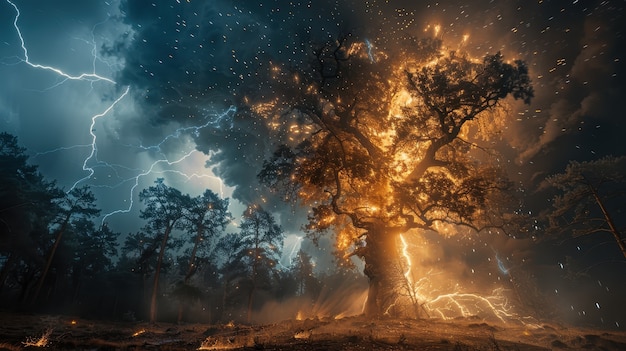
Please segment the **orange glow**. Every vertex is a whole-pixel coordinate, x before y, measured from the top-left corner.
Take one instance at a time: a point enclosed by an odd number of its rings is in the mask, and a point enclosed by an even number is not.
[[[47,329],[42,335],[41,337],[37,338],[27,338],[27,340],[21,343],[26,347],[46,347],[48,346],[53,329]]]
[[[439,25],[435,25],[433,29],[434,31],[434,35],[437,36],[438,36],[441,29],[441,26]]]
[[[506,290],[502,287],[497,287],[487,294],[466,291],[461,285],[457,284],[451,290],[448,286],[451,280],[443,270],[439,272],[432,268],[428,269],[417,264],[412,255],[416,254],[420,258],[428,259],[434,255],[424,243],[413,244],[406,238],[410,237],[404,234],[399,237],[401,245],[399,251],[400,258],[404,264],[402,273],[406,282],[406,291],[400,291],[398,299],[388,310],[397,305],[407,305],[419,306],[431,317],[436,317],[447,320],[459,317],[472,317],[477,316],[482,318],[504,323],[514,321],[527,325],[532,325],[534,318],[518,315],[506,295]],[[410,238],[417,239],[418,235],[411,235]],[[419,280],[414,278],[420,276]]]
[[[138,331],[134,333],[133,333],[132,337],[136,337],[145,333],[146,333],[146,330],[144,329],[142,329]]]

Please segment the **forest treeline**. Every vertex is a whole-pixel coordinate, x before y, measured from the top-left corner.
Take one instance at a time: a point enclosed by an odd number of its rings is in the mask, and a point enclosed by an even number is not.
[[[303,310],[310,310],[326,296],[332,295],[331,290],[360,278],[353,270],[338,268],[333,273],[316,274],[311,256],[302,251],[294,255],[291,264],[285,265],[280,262],[285,234],[271,213],[256,204],[250,204],[235,225],[231,225],[234,217],[229,211],[229,199],[222,198],[210,190],[193,197],[165,184],[162,178],[139,193],[143,226],[138,232],[122,233],[114,231],[101,221],[101,212],[89,187],[85,186],[63,189],[40,173],[37,166],[30,163],[26,149],[20,146],[16,136],[0,132],[0,309],[76,315],[81,317],[120,320],[227,322],[233,320],[243,322],[254,321],[254,313],[270,302],[298,301]]]
[[[304,315],[330,315],[343,313],[352,302],[346,302],[356,292],[367,291],[367,283],[362,274],[349,267],[338,265],[331,271],[319,272],[312,257],[303,251],[293,254],[289,263],[281,262],[285,234],[273,215],[257,204],[251,204],[235,218],[229,211],[229,201],[208,189],[194,197],[168,185],[161,178],[139,192],[141,230],[134,232],[114,232],[104,220],[94,195],[88,185],[65,189],[43,176],[14,135],[2,132],[0,136],[0,309],[25,312],[65,314],[97,319],[194,322],[267,322],[296,317],[297,311],[304,311]],[[612,236],[615,252],[626,258],[623,234],[623,215],[626,156],[607,156],[594,161],[582,162],[571,161],[563,173],[547,177],[545,183],[557,192],[551,200],[552,208],[544,211],[534,221],[535,233],[544,233],[536,241],[553,236],[594,236],[603,241]],[[428,301],[414,301],[419,306]]]

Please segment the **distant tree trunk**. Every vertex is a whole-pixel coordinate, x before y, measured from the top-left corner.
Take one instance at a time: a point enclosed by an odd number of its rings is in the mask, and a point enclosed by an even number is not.
[[[195,262],[197,254],[198,247],[199,247],[203,237],[202,235],[204,228],[200,222],[197,226],[197,233],[192,251],[190,257],[188,269],[184,279],[184,282],[187,284],[189,280],[195,271],[196,267],[195,266]]]
[[[28,298],[32,289],[34,285],[32,284],[35,280],[35,276],[37,272],[34,268],[28,267],[25,273],[21,275],[19,282],[21,286],[20,290],[19,301],[24,304],[28,303]]]
[[[257,283],[253,282],[249,294],[248,298],[247,315],[247,322],[249,323],[251,322],[251,318],[253,302],[253,298],[256,288],[256,284]]]
[[[45,265],[44,269],[40,278],[36,289],[33,296],[32,301],[34,304],[37,300],[40,292],[49,271],[52,262],[65,230],[70,219],[72,215],[72,212],[68,212],[62,224],[57,233],[56,238]]]
[[[362,257],[365,262],[364,274],[368,277],[369,281],[368,295],[364,312],[367,317],[378,317],[383,315],[390,302],[391,298],[394,293],[394,285],[392,268],[396,259],[398,254],[397,243],[398,234],[383,226],[373,226],[368,232],[366,242],[366,246],[363,252]]]
[[[11,252],[10,252],[8,257],[5,263],[0,272],[0,291],[2,290],[4,286],[9,273],[17,259],[17,255]]]
[[[184,304],[181,300],[179,303],[178,315],[177,318],[177,323],[180,324],[182,323],[183,312],[184,308]]]
[[[190,256],[188,269],[186,274],[184,278],[184,284],[187,285],[189,280],[194,273],[196,269],[195,265],[195,261],[197,253],[198,248],[202,240],[202,235],[204,228],[200,220],[197,226],[197,234],[195,239],[193,248]],[[179,305],[178,320],[179,325],[182,321],[183,315],[184,303],[182,300]]]
[[[172,226],[166,227],[162,242],[154,275],[153,288],[151,297],[150,312],[150,323],[155,323],[157,315],[157,302],[158,286],[161,267],[169,235],[172,229]]]
[[[252,285],[249,294],[248,298],[247,315],[247,322],[250,323],[252,311],[254,294],[257,286],[257,279],[259,260],[261,248],[260,247],[260,235],[261,237],[259,220],[255,219],[256,224],[254,228],[255,232],[254,239],[254,254],[252,262],[252,271],[251,278]]]

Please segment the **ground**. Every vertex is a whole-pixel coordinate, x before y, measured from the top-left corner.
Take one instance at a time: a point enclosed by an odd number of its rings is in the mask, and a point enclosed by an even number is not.
[[[151,323],[141,322],[116,322],[79,319],[66,316],[34,315],[22,315],[0,312],[0,350],[32,350],[43,347],[47,350],[208,350],[230,349],[235,350],[447,350],[464,351],[485,350],[626,350],[626,331],[607,331],[542,324],[524,324],[520,322],[490,323],[471,318],[448,320],[368,319],[361,316],[338,319],[323,319],[289,320],[273,324],[253,326],[229,323],[225,325]]]

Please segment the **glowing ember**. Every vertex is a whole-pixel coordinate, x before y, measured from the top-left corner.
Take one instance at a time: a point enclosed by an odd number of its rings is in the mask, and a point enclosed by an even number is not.
[[[24,342],[21,343],[26,347],[31,347],[29,346],[38,347],[44,347],[48,346],[49,342],[50,335],[52,334],[53,329],[47,329],[40,338],[26,338],[28,339]]]
[[[227,338],[225,342],[216,339],[212,337],[208,337],[202,341],[200,347],[196,350],[218,350],[233,349],[242,347],[245,345],[238,345],[234,343],[229,341]]]
[[[142,329],[138,331],[132,334],[134,335],[131,336],[136,337],[140,335],[145,333],[147,331],[144,329]]]

